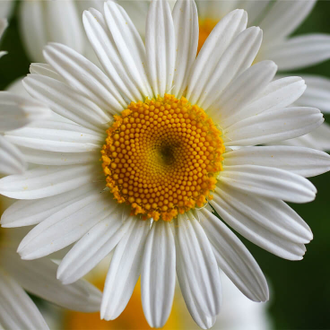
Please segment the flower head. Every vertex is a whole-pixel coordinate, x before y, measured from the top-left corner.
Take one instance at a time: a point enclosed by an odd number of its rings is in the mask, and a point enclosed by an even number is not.
[[[253,242],[276,255],[293,260],[301,259],[312,236],[309,226],[282,200],[301,203],[314,200],[316,189],[304,176],[318,175],[330,169],[329,155],[307,148],[257,145],[304,135],[324,122],[321,114],[316,108],[290,106],[305,90],[305,83],[299,76],[273,80],[277,67],[272,61],[265,61],[252,65],[262,41],[262,31],[256,27],[247,28],[247,13],[237,9],[223,18],[212,31],[196,58],[198,43],[198,19],[195,4],[191,1],[178,1],[172,13],[166,1],[155,1],[151,3],[147,19],[145,45],[125,10],[110,0],[104,7],[104,15],[94,9],[85,12],[83,18],[85,29],[104,71],[68,47],[56,43],[45,47],[44,56],[49,65],[34,64],[23,84],[32,96],[49,105],[55,115],[50,119],[6,135],[9,140],[22,147],[29,162],[39,165],[20,176],[11,176],[0,180],[0,193],[21,200],[6,211],[2,218],[2,225],[8,227],[38,224],[22,241],[18,250],[23,259],[36,259],[75,243],[59,265],[58,276],[64,283],[71,283],[83,276],[114,249],[106,281],[100,316],[108,321],[120,315],[130,298],[140,274],[143,308],[147,321],[153,327],[163,327],[170,313],[174,293],[176,274],[187,306],[196,323],[203,328],[211,327],[220,309],[221,288],[218,265],[241,291],[255,302],[268,300],[268,287],[262,271],[244,245],[216,215],[215,210],[226,223]]]

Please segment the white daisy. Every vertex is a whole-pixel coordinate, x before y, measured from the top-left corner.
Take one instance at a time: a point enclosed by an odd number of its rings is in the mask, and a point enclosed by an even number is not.
[[[33,122],[46,117],[49,115],[49,109],[44,105],[30,98],[23,97],[9,92],[0,92],[0,174],[9,174],[22,173],[26,168],[26,164],[23,156],[16,146],[9,142],[4,135],[7,132],[12,131],[25,126]]]
[[[257,23],[263,29],[264,35],[263,42],[255,61],[272,60],[278,65],[278,69],[284,71],[301,69],[321,62],[330,59],[330,35],[326,34],[310,34],[299,36],[289,37],[303,22],[312,10],[317,0],[279,0],[272,2],[267,0],[235,1],[219,1],[197,0],[197,4],[199,13],[199,24],[200,28],[199,43],[199,48],[202,46],[205,40],[217,22],[229,12],[237,8],[241,8],[247,10],[249,17],[249,25],[251,26]],[[304,95],[294,104],[305,106],[315,106],[325,113],[330,113],[330,80],[319,76],[303,76],[307,84],[307,89]],[[322,150],[330,150],[330,126],[325,123],[310,134],[301,137],[286,141],[284,144],[310,147]]]
[[[24,80],[25,87],[32,96],[49,105],[58,117],[6,134],[6,138],[20,148],[30,162],[38,166],[22,175],[13,175],[0,180],[0,194],[20,200],[6,211],[1,220],[4,227],[36,225],[22,241],[18,250],[24,260],[40,258],[75,243],[59,265],[58,276],[65,284],[72,283],[86,274],[114,249],[105,285],[100,316],[107,320],[115,319],[124,309],[141,274],[142,301],[146,319],[153,328],[164,325],[171,310],[176,274],[187,306],[196,323],[203,328],[211,327],[220,309],[221,286],[218,265],[245,295],[256,302],[268,300],[267,282],[257,263],[241,242],[213,212],[217,212],[228,225],[261,247],[283,258],[298,260],[305,254],[305,245],[313,238],[310,229],[300,217],[281,200],[302,203],[314,200],[316,189],[304,176],[313,176],[327,171],[330,166],[329,156],[322,152],[306,148],[281,146],[255,146],[260,144],[297,137],[311,131],[323,122],[322,113],[313,107],[289,107],[305,90],[304,80],[296,76],[272,81],[277,69],[272,61],[264,61],[251,66],[262,42],[262,31],[256,27],[246,29],[248,15],[241,9],[230,13],[216,26],[196,58],[198,39],[198,18],[194,1],[177,1],[172,15],[168,2],[152,1],[147,18],[145,45],[125,11],[111,0],[104,5],[104,15],[94,9],[84,12],[83,20],[87,35],[105,72],[76,52],[64,45],[52,44],[46,47],[44,55],[48,65],[35,64],[31,67],[32,74]]]
[[[21,260],[16,251],[19,242],[27,231],[25,230],[10,230],[0,229],[0,328],[11,329],[48,329],[46,322],[35,304],[25,291],[66,308],[86,312],[94,312],[99,310],[101,301],[101,292],[85,280],[80,280],[73,284],[65,286],[56,279],[56,273],[57,265],[48,258],[43,258],[39,260],[29,261],[25,261]],[[1,204],[2,200],[0,200],[0,214],[1,212]]]

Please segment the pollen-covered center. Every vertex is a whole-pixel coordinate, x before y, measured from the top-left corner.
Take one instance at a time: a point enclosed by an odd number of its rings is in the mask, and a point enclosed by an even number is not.
[[[106,178],[107,185],[111,190],[118,202],[131,204],[133,214],[141,214],[144,219],[152,218],[156,221],[160,219],[170,221],[179,213],[183,213],[194,207],[202,207],[210,197],[210,193],[215,187],[217,174],[222,168],[222,154],[225,150],[221,137],[221,133],[202,109],[195,105],[191,105],[185,98],[177,99],[172,95],[166,94],[164,98],[148,99],[144,102],[132,103],[122,112],[121,116],[115,116],[115,122],[107,131],[106,143],[103,147],[102,154],[103,167]]]

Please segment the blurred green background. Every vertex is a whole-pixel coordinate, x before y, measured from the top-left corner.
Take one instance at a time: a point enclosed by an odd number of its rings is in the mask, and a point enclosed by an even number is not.
[[[329,213],[330,205],[330,173],[312,179],[318,190],[317,199],[312,203],[301,205],[292,205],[295,210],[303,217],[313,230],[314,239],[307,247],[307,252],[303,261],[295,262],[283,260],[266,252],[247,241],[242,239],[255,257],[268,278],[271,288],[271,302],[269,310],[275,329],[330,329],[330,265],[329,261],[330,249],[330,217]],[[6,50],[9,54],[3,57],[0,62],[0,90],[4,89],[14,80],[27,74],[30,62],[26,55],[19,36],[16,17],[18,2],[15,9],[8,28],[5,33],[0,46],[0,50]],[[294,34],[321,32],[330,34],[330,1],[319,1],[310,15],[303,24]],[[302,73],[319,74],[330,78],[330,61],[323,63],[298,72]],[[330,123],[330,115],[326,120]]]

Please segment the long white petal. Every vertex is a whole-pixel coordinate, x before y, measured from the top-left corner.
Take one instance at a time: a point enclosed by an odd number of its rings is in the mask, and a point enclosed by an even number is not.
[[[181,0],[176,2],[176,4],[173,10],[173,17],[176,40],[176,55],[175,70],[172,93],[173,94],[180,98],[186,88],[188,79],[192,65],[196,57],[198,42],[198,16],[196,6],[194,1]]]
[[[263,29],[265,38],[264,39],[264,43],[272,43],[287,36],[293,32],[303,21],[311,11],[316,1],[317,0],[307,0],[301,1],[275,1],[273,7],[267,12],[259,26]]]
[[[225,128],[232,124],[241,120],[249,117],[253,117],[258,114],[262,113],[266,111],[272,111],[283,108],[290,105],[294,102],[305,92],[306,86],[304,80],[299,77],[287,77],[275,80],[269,84],[261,93],[256,96],[254,100],[243,107],[239,113],[235,112],[235,116],[233,116],[223,123],[221,123],[222,128]]]
[[[79,93],[68,85],[57,80],[44,76],[33,74],[31,74],[22,81],[27,91],[34,97],[44,102],[56,113],[64,117],[69,119],[82,126],[96,131],[103,132],[109,127],[108,123],[112,121],[112,118],[107,114],[98,106],[88,98]]]
[[[56,271],[58,266],[48,258],[43,258],[39,260],[25,261],[20,259],[19,255],[14,250],[7,249],[2,250],[3,262],[4,267],[21,286],[30,293],[52,302],[60,306],[73,310],[84,312],[95,312],[100,309],[102,293],[95,287],[85,280],[81,280],[71,285],[63,285],[60,281],[56,279]]]
[[[266,279],[257,263],[251,254],[245,246],[229,228],[223,224],[221,220],[205,208],[200,211],[201,220],[201,224],[214,247],[214,253],[220,268],[242,292],[250,299],[257,302],[269,300],[269,293]]]
[[[330,79],[324,77],[312,75],[302,75],[302,77],[305,81],[307,86],[306,90],[302,96],[296,101],[296,104],[306,106],[313,106],[319,109],[324,113],[330,113]]]
[[[180,285],[185,301],[190,312],[194,309],[201,312],[203,314],[211,319],[217,315],[220,311],[221,291],[221,286],[219,272],[216,260],[210,243],[203,229],[199,223],[190,212],[189,214],[179,215],[177,226],[175,226],[176,232],[177,264],[178,277]],[[187,285],[182,285],[184,280],[188,281]],[[193,301],[190,300],[193,296]]]
[[[24,147],[19,147],[19,149],[22,153],[26,161],[30,163],[38,165],[55,166],[78,165],[82,165],[94,163],[98,162],[100,155],[99,151],[95,151],[76,153],[62,153],[43,151],[41,152],[35,149],[28,148]]]
[[[10,205],[4,212],[1,219],[1,225],[6,228],[27,226],[39,223],[43,221],[53,214],[78,200],[88,196],[93,190],[101,192],[104,187],[101,181],[101,184],[88,183],[79,187],[79,189],[74,189],[64,193],[49,197],[30,201],[31,200],[20,200]]]
[[[257,165],[277,168],[289,171],[306,177],[310,177],[322,174],[330,169],[330,156],[326,153],[313,149],[309,148],[285,146],[263,146],[243,148],[226,153],[224,163],[226,166],[247,165]]]
[[[191,75],[188,82],[187,97],[192,104],[195,104],[201,95],[201,91],[209,79],[211,73],[213,73],[224,53],[235,37],[245,29],[247,24],[247,13],[242,10],[235,10],[224,17],[216,26],[209,35],[198,55],[197,58],[193,64],[191,71]]]
[[[160,0],[151,2],[147,18],[145,43],[146,47],[147,65],[150,83],[153,89],[154,95],[156,96],[160,95],[161,97],[166,93],[170,93],[174,76],[175,60],[176,56],[175,45],[175,33],[173,20],[170,7],[167,1]]]
[[[1,135],[0,136],[0,173],[8,175],[13,174],[22,174],[27,167],[27,165],[21,152],[17,148],[16,146],[10,143]]]
[[[302,203],[308,202],[314,200],[316,192],[316,189],[310,181],[299,175],[281,169],[256,165],[246,165],[224,166],[223,170],[218,177],[220,187],[221,183],[225,183],[240,190],[261,196],[289,201],[289,202]]]
[[[133,224],[117,246],[113,255],[106,280],[101,307],[101,319],[110,320],[117,318],[125,308],[132,294],[137,281],[140,275],[142,258],[146,239],[150,228],[149,222],[135,218]]]
[[[58,269],[57,277],[65,284],[69,284],[74,282],[85,275],[91,270],[104,258],[112,251],[122,238],[135,219],[129,215],[128,209],[117,208],[113,213],[90,229],[72,248],[63,259]]]
[[[106,22],[111,33],[126,70],[144,97],[152,97],[152,92],[145,69],[146,57],[145,47],[141,38],[130,18],[122,7],[114,2],[110,1],[104,4],[104,10]]]
[[[105,140],[105,135],[97,133],[95,131],[72,124],[53,121],[42,121],[28,126],[21,129],[10,132],[6,134],[6,139],[16,145],[44,151],[77,153],[91,151],[98,151],[99,153]]]
[[[46,323],[38,309],[32,300],[18,284],[18,283],[11,278],[9,274],[0,269],[0,324],[6,328],[4,329],[25,329],[29,330],[42,329],[49,329]]]
[[[299,137],[287,140],[277,142],[276,144],[281,144],[281,145],[301,147],[311,148],[319,150],[323,150],[325,151],[330,150],[330,139],[329,141],[330,133],[330,129],[328,124],[324,123],[316,129],[309,133]]]
[[[44,61],[42,54],[42,48],[46,45],[48,41],[47,32],[45,28],[46,23],[45,20],[43,9],[44,2],[36,1],[25,1],[27,2],[22,2],[22,6],[19,7],[19,19],[20,23],[19,25],[20,31],[22,38],[23,43],[27,52],[29,56],[33,61],[40,62]]]
[[[227,128],[223,131],[224,141],[227,146],[250,145],[260,144],[274,142],[289,139],[303,135],[311,131],[321,125],[324,121],[322,113],[317,108],[299,107],[289,107],[291,108],[278,109],[275,111],[267,111],[239,121]]]
[[[43,54],[46,60],[60,75],[66,79],[67,83],[90,99],[102,109],[114,115],[123,110],[126,104],[118,91],[114,92],[109,88],[109,80],[105,74],[93,63],[77,52],[64,45],[55,43],[51,43],[45,47]]]
[[[214,102],[233,79],[251,66],[261,44],[262,38],[262,31],[257,27],[252,27],[245,30],[238,35],[228,47],[225,51],[211,75],[203,82],[203,84],[197,104],[206,110]]]
[[[141,287],[142,303],[145,316],[150,326],[154,328],[160,328],[164,326],[171,312],[175,288],[176,270],[176,264],[175,243],[171,225],[173,224],[163,221],[154,222],[150,232],[146,241],[145,249],[143,259],[141,277]]]
[[[44,9],[45,29],[47,29],[48,34],[48,38],[47,42],[57,42],[68,46],[76,51],[80,53],[84,52],[87,46],[85,43],[85,37],[82,29],[80,13],[77,9],[76,2],[73,0],[67,0],[64,2],[60,2],[48,1],[43,3]]]
[[[37,120],[41,120],[48,117],[50,114],[48,107],[30,98],[23,97],[9,92],[2,91],[0,94],[0,132],[11,131],[22,127],[32,122]]]
[[[141,265],[145,242],[150,228],[150,223],[136,218],[133,224],[117,246],[112,258],[103,293],[103,298],[101,308],[101,318],[108,321],[117,318],[125,308],[132,294],[137,281],[140,275],[141,269]]]
[[[18,248],[18,252],[24,260],[29,260],[39,258],[48,255],[65,247],[77,241],[91,228],[96,224],[111,214],[115,209],[117,205],[114,201],[109,198],[109,194],[101,194],[96,190],[87,195],[82,197],[71,203],[64,208],[51,215],[46,219],[40,223],[29,232],[21,242]]]
[[[61,76],[55,71],[52,66],[46,63],[31,63],[29,70],[30,70],[30,73],[35,74],[46,76],[60,81],[65,82],[65,79]]]
[[[324,61],[330,59],[330,36],[326,34],[308,34],[300,36],[294,37],[263,50],[257,60],[266,59],[275,61],[278,66],[279,70],[294,70],[310,66]]]
[[[121,60],[120,55],[117,50],[111,34],[101,13],[94,9],[90,9],[89,11],[84,11],[83,18],[84,27],[88,38],[98,58],[110,80],[109,87],[113,91],[117,89],[123,95],[130,101],[140,101],[142,96],[137,86],[132,81]]]
[[[245,105],[251,102],[260,92],[264,90],[274,77],[277,69],[277,67],[275,63],[271,61],[264,61],[256,64],[249,68],[233,80],[208,109],[208,114],[223,127],[228,127],[232,123],[236,121],[237,116]]]
[[[34,199],[43,198],[56,195],[76,189],[88,183],[93,182],[98,179],[97,171],[94,165],[85,165],[79,166],[74,165],[70,166],[61,166],[43,167],[43,166],[27,171],[21,175],[11,175],[0,180],[0,193],[8,197],[18,199]]]
[[[228,225],[255,244],[272,253],[280,257],[291,260],[301,260],[306,250],[304,244],[308,243],[313,237],[311,230],[305,222],[288,206],[283,201],[266,198],[258,197],[247,192],[243,192],[225,185],[221,185],[217,190],[211,205]]]
[[[206,315],[204,311],[201,307],[198,301],[198,297],[195,296],[194,291],[195,290],[194,286],[191,287],[188,279],[190,275],[185,272],[185,268],[181,264],[181,260],[177,257],[177,275],[180,286],[181,291],[190,314],[199,327],[203,329],[207,329],[211,328],[214,324],[216,320],[217,316],[212,316]]]

